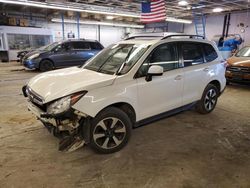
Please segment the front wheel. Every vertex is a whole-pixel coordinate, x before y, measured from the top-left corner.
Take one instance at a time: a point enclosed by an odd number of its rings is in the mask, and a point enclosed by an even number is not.
[[[53,68],[53,63],[49,60],[44,60],[40,62],[39,70],[43,72],[52,70]]]
[[[204,91],[201,100],[197,103],[196,108],[198,112],[202,114],[206,114],[212,112],[214,109],[217,103],[218,98],[219,94],[217,87],[211,84],[209,84]]]
[[[131,134],[132,124],[127,114],[121,110],[117,108],[113,107],[109,107],[104,110],[97,115],[93,120],[91,124],[90,135],[90,144],[91,148],[100,153],[102,153],[106,154],[116,152],[123,148],[127,143],[129,139]]]

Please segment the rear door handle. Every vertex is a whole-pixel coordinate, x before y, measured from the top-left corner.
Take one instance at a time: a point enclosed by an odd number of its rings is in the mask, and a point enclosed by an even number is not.
[[[175,77],[175,80],[181,80],[182,79],[182,75],[179,75]]]
[[[208,72],[209,71],[209,67],[207,67],[203,69],[204,72]]]

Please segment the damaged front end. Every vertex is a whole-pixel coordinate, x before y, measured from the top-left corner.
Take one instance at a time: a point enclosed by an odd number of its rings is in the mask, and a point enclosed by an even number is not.
[[[88,136],[85,136],[88,131],[88,124],[89,120],[87,115],[71,108],[77,101],[87,93],[87,91],[78,92],[44,104],[43,98],[37,94],[28,87],[24,85],[23,90],[24,97],[28,97],[28,108],[43,124],[52,134],[60,139],[59,146],[59,151],[65,151],[70,152],[75,150],[83,146],[86,141]]]

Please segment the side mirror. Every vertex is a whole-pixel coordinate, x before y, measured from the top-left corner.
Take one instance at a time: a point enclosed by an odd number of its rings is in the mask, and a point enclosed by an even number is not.
[[[146,77],[146,80],[147,82],[152,81],[152,77],[155,76],[162,76],[164,71],[162,66],[156,65],[152,65],[148,70]]]

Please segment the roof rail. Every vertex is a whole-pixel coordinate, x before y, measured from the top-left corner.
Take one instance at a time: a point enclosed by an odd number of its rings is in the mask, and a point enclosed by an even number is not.
[[[184,34],[182,35],[170,35],[166,36],[161,39],[162,40],[173,37],[189,37],[191,39],[196,38],[200,38],[205,39],[205,37],[200,35],[189,35],[185,34],[187,35]]]
[[[138,38],[152,38],[156,37],[160,38],[162,36],[156,36],[158,35],[152,36],[154,35],[148,36],[139,35],[137,36],[132,36],[125,39],[126,40],[130,40]]]

